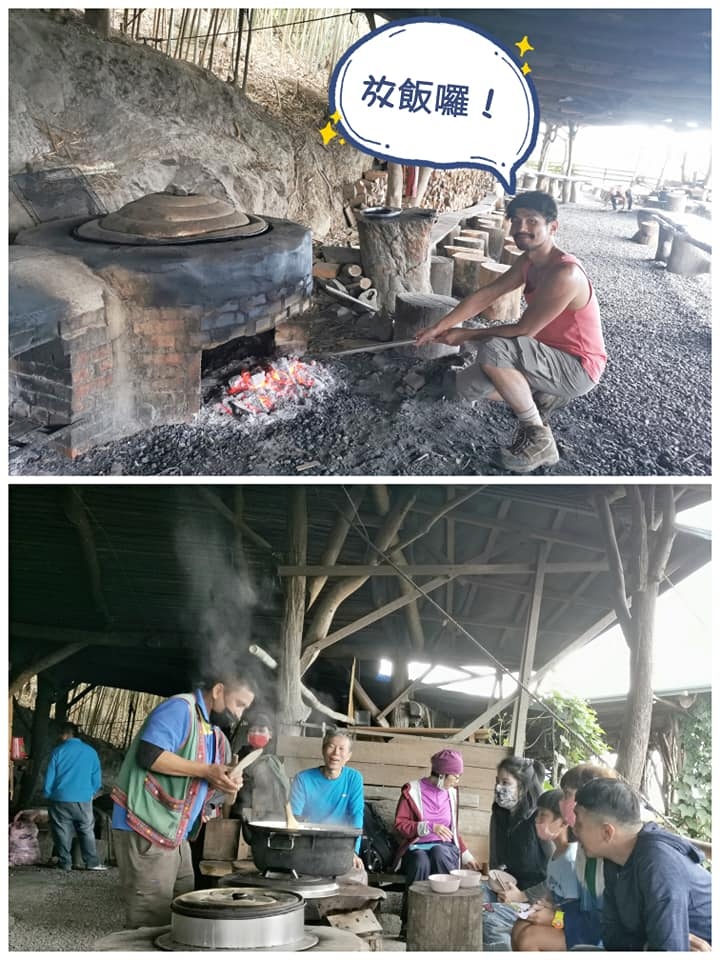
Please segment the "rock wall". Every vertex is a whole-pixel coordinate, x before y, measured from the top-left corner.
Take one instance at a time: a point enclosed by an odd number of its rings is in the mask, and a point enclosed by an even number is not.
[[[320,115],[315,128],[276,119],[233,87],[194,65],[179,62],[116,35],[103,41],[74,14],[12,9],[9,20],[9,175],[71,166],[82,170],[99,201],[110,211],[141,195],[175,186],[194,192],[204,192],[230,201],[247,212],[295,220],[311,228],[317,238],[346,226],[343,214],[343,184],[359,178],[371,159],[347,146],[325,149],[317,129],[327,121]],[[9,224],[12,233],[32,224],[28,214],[11,193]]]

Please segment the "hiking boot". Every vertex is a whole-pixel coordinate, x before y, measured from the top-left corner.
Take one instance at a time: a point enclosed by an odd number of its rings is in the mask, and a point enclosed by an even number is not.
[[[559,462],[559,454],[550,428],[546,425],[540,426],[531,425],[525,426],[521,425],[512,444],[508,449],[501,449],[500,456],[503,467],[516,473],[529,473],[541,466],[549,466]]]
[[[565,407],[570,401],[566,398],[542,392],[534,392],[533,399],[543,423],[547,427],[550,415]]]

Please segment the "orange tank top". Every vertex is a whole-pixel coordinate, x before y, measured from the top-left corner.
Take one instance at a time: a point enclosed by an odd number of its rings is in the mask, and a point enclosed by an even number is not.
[[[541,330],[535,335],[535,339],[546,345],[578,357],[584,369],[593,381],[597,382],[604,371],[607,359],[602,331],[599,306],[593,287],[588,278],[590,296],[586,305],[578,310],[565,309]],[[527,303],[531,304],[535,289],[528,286],[529,260],[524,265],[524,296]],[[563,254],[556,262],[576,264],[585,273],[584,268],[577,258],[570,254]]]

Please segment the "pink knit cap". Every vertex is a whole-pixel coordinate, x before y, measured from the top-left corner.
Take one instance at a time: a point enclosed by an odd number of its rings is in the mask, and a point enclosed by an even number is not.
[[[431,757],[431,769],[434,773],[445,775],[450,774],[454,774],[458,775],[462,774],[464,768],[462,755],[458,751],[447,749],[443,749]]]

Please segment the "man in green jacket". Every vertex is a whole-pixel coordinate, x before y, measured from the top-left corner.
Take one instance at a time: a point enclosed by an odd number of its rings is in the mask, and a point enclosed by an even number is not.
[[[112,792],[115,804],[112,823],[116,854],[126,905],[126,927],[166,925],[170,922],[170,906],[174,897],[193,889],[193,870],[188,840],[210,816],[206,811],[209,790],[223,792],[231,802],[243,779],[229,779],[230,746],[220,727],[238,721],[255,698],[256,683],[248,673],[235,672],[212,680],[190,693],[173,696],[153,710],[129,748]]]

